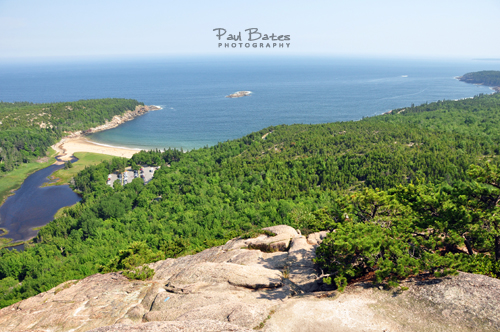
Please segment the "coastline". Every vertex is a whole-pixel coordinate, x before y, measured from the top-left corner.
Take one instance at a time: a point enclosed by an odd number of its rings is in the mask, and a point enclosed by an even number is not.
[[[137,149],[133,149],[101,145],[97,143],[93,142],[82,136],[72,137],[64,138],[53,146],[51,147],[58,152],[59,161],[55,164],[62,163],[71,159],[76,152],[89,152],[110,155],[120,157],[130,158],[141,150]]]
[[[406,108],[395,108],[397,109],[392,109],[377,115],[375,116],[381,115],[385,115],[390,114],[394,111],[399,110],[398,115],[406,110]],[[487,86],[494,92],[491,94],[500,93],[500,86]],[[459,79],[463,76],[458,76],[453,78],[456,79],[460,81],[468,84],[483,85],[483,84],[470,83]],[[476,97],[474,96],[470,97],[467,97],[459,99],[455,99],[455,101],[466,99],[470,99]]]
[[[57,156],[59,160],[55,164],[70,160],[75,152],[88,152],[104,154],[119,157],[131,158],[135,154],[142,150],[123,147],[119,147],[101,144],[94,142],[85,137],[85,136],[102,131],[115,128],[124,123],[132,120],[151,111],[155,111],[163,108],[153,105],[149,106],[137,106],[134,111],[128,111],[120,116],[114,116],[111,121],[107,121],[105,124],[92,128],[83,131],[79,131],[71,133],[67,136],[63,137],[60,141],[51,147],[58,152]]]
[[[498,86],[490,85],[479,82],[471,82],[470,80],[464,79],[464,76],[457,76],[453,78],[455,79],[468,84],[480,85],[489,87],[490,89],[494,91],[494,93],[500,93],[500,86]]]

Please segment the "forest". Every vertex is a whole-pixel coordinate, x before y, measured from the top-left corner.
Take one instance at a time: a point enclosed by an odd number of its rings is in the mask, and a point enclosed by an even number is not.
[[[73,102],[66,102],[37,104],[26,102],[18,102],[12,103],[0,102],[0,176],[4,173],[9,172],[24,163],[28,163],[46,155],[48,147],[54,144],[69,132],[84,130],[103,124],[114,116],[123,114],[126,110],[134,110],[137,105],[144,105],[134,100],[120,99],[100,99],[96,100],[84,100]]]
[[[301,124],[272,126],[238,139],[186,152],[175,150],[142,151],[129,160],[118,158],[84,169],[74,178],[74,189],[82,194],[82,202],[64,210],[61,216],[42,228],[35,239],[21,252],[0,250],[0,307],[6,306],[49,289],[66,280],[80,279],[95,273],[124,270],[128,277],[142,279],[151,277],[152,271],[136,267],[156,260],[190,254],[221,244],[236,236],[252,236],[259,228],[279,224],[291,225],[306,234],[321,230],[332,230],[317,251],[317,262],[328,276],[324,280],[342,289],[350,282],[362,276],[373,276],[373,281],[395,288],[399,280],[418,273],[452,274],[459,270],[484,274],[494,277],[500,276],[500,222],[499,218],[500,176],[498,165],[500,150],[500,93],[455,101],[442,101],[395,110],[388,114],[355,121],[310,125]],[[127,185],[106,186],[108,172],[140,164],[160,165],[153,180],[145,186],[139,177]]]
[[[484,71],[474,72],[468,73],[460,77],[459,80],[469,83],[476,84],[482,84],[487,86],[498,87],[500,86],[500,71],[488,70],[490,71]]]

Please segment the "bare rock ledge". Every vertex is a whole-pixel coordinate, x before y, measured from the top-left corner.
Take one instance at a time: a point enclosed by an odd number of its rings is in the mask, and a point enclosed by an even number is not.
[[[349,286],[343,294],[333,290],[323,283],[313,262],[316,248],[327,235],[325,231],[311,234],[306,238],[289,226],[274,226],[267,228],[274,236],[261,235],[252,239],[234,239],[221,246],[208,249],[195,255],[161,261],[149,265],[157,272],[151,281],[130,281],[119,273],[96,274],[79,281],[68,281],[50,290],[0,310],[0,331],[70,331],[74,332],[89,331],[99,332],[138,331],[251,331],[257,327],[265,331],[339,331],[500,331],[500,280],[461,272],[458,276],[426,281],[409,280],[403,285],[410,289],[401,293],[375,288],[370,284],[360,283]]]

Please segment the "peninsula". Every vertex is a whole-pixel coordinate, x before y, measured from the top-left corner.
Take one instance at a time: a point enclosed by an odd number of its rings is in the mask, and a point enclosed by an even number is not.
[[[246,96],[248,96],[253,92],[249,91],[239,91],[232,94],[226,96],[226,98],[238,98]]]
[[[487,71],[471,72],[457,78],[459,80],[467,83],[481,85],[489,86],[497,92],[500,92],[500,71],[487,70]]]

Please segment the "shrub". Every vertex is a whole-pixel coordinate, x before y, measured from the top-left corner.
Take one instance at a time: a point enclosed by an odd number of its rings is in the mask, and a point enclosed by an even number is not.
[[[164,254],[161,252],[154,252],[143,242],[135,242],[130,245],[128,249],[120,251],[118,256],[111,260],[107,265],[99,267],[99,270],[104,273],[109,272],[123,270],[123,275],[131,279],[138,279],[143,280],[151,278],[154,276],[154,270],[145,265],[145,264],[164,259]]]

